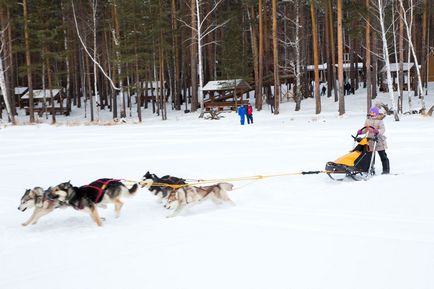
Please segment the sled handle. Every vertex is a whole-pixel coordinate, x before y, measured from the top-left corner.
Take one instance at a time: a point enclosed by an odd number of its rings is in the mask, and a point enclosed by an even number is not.
[[[375,127],[371,126],[365,126],[358,130],[359,131],[363,131],[363,130],[368,128],[369,129],[376,130]],[[357,132],[356,137],[359,135]],[[353,137],[354,139],[354,136]]]

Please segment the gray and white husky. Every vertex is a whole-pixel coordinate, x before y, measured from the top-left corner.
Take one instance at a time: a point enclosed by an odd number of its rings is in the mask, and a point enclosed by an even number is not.
[[[233,184],[224,182],[223,182],[208,186],[185,186],[178,189],[170,193],[165,204],[165,208],[170,209],[175,209],[173,213],[167,217],[173,217],[179,214],[185,207],[193,205],[209,198],[215,203],[220,204],[225,202],[235,206],[235,203],[228,197],[227,191],[231,191],[233,188]]]
[[[27,189],[21,199],[18,209],[22,211],[28,209],[35,208],[30,218],[25,222],[21,225],[26,226],[29,224],[36,224],[39,218],[52,212],[54,209],[68,206],[66,200],[67,192],[59,192],[55,195],[52,194],[52,187],[45,191],[40,187],[35,187],[32,189]]]

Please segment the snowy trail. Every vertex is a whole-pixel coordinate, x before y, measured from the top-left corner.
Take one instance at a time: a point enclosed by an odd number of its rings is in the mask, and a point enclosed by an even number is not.
[[[237,206],[219,206],[206,202],[190,208],[176,218],[165,218],[170,212],[164,209],[146,189],[141,189],[136,197],[126,200],[119,219],[114,218],[113,206],[98,211],[106,218],[103,228],[97,228],[88,215],[70,209],[58,210],[42,218],[37,225],[24,228],[19,225],[32,213],[16,210],[25,188],[37,186],[46,187],[70,180],[80,186],[102,177],[138,179],[148,170],[159,175],[170,174],[190,179],[227,178],[323,169],[326,162],[346,153],[352,146],[351,134],[363,123],[363,114],[352,113],[344,120],[329,112],[317,119],[305,112],[288,116],[284,114],[274,117],[265,112],[255,114],[255,126],[240,127],[236,115],[230,114],[218,121],[192,119],[148,122],[140,125],[100,126],[54,126],[42,125],[0,129],[0,142],[3,153],[0,158],[0,288],[26,289],[31,288],[181,288],[237,288],[260,289],[268,288],[383,289],[434,288],[434,197],[431,191],[434,172],[432,150],[434,135],[432,119],[406,115],[398,124],[387,118],[388,153],[395,176],[376,176],[368,181],[352,182],[334,182],[325,175],[275,177],[253,182],[235,182],[237,190],[229,193]]]

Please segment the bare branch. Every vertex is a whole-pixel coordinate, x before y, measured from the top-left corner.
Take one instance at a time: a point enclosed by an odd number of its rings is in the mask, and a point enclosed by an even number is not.
[[[80,34],[79,27],[78,29],[78,24],[76,16],[74,4],[73,0],[71,0],[71,2],[74,18],[77,35],[85,51],[89,57],[97,66],[101,72],[108,80],[113,88],[113,89],[118,90],[120,90],[120,88],[115,86],[114,82],[113,81],[110,77],[104,70],[98,62],[92,56],[85,44]]]

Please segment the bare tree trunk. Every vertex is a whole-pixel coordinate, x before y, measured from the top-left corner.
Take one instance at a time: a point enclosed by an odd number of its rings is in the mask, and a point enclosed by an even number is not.
[[[61,1],[62,21],[65,28],[63,29],[64,37],[64,46],[66,54],[65,56],[66,74],[66,86],[65,90],[67,102],[67,111],[71,111],[71,75],[70,58],[71,52],[70,54],[68,43],[68,35],[66,27],[68,27],[65,15],[66,13],[65,8],[62,1]]]
[[[402,12],[400,8],[399,10],[399,16],[400,14],[399,21],[399,78],[398,80],[400,85],[398,106],[398,110],[401,114],[403,111],[403,96],[404,76],[403,66],[404,60],[404,37],[403,33],[404,29],[403,19],[401,14]]]
[[[253,5],[249,5],[247,8],[247,12],[249,20],[249,24],[251,40],[251,44],[253,63],[254,70],[255,90],[255,96],[256,100],[255,103],[257,100],[257,96],[260,95],[259,76],[258,50],[257,41],[257,34],[255,20],[256,19],[255,10]]]
[[[333,24],[329,20],[329,13],[331,13],[329,10],[329,6],[328,4],[329,0],[327,0],[326,3],[325,18],[324,23],[325,21],[325,44],[327,68],[327,98],[331,97],[332,83],[333,79],[333,75],[332,75],[334,67],[331,65],[332,61],[331,50],[331,46],[333,45],[330,41],[331,38],[330,35],[332,29],[331,28]]]
[[[97,68],[96,64],[97,56],[97,18],[98,0],[92,0],[91,3],[92,7],[92,11],[93,33],[93,57],[95,61],[93,61],[94,84],[94,92],[92,96],[91,102],[92,110],[93,110],[94,103],[96,106],[96,112],[98,122],[99,120],[99,114],[101,102],[98,90],[97,81]]]
[[[166,96],[165,93],[165,65],[164,44],[164,40],[163,36],[164,32],[162,27],[160,27],[159,40],[159,71],[160,77],[159,75],[160,81],[160,98],[161,104],[160,102],[162,120],[167,120]],[[160,0],[160,18],[164,17],[163,16],[162,6]]]
[[[409,49],[410,49],[414,59],[417,77],[419,95],[421,102],[421,110],[425,110],[424,92],[423,89],[422,82],[417,55],[415,50],[411,36],[411,26],[409,26],[409,25],[403,4],[403,0],[399,0],[403,13],[402,14],[404,18],[404,24],[406,28],[407,33],[407,37],[409,41]],[[410,0],[410,12],[412,15],[413,11],[413,0]]]
[[[395,3],[393,3],[392,6],[392,15],[393,39],[394,55],[395,59],[395,63],[398,63],[398,55],[396,39],[395,19]],[[398,79],[397,86],[397,90],[398,92],[401,91],[400,84],[399,80]],[[399,96],[398,98],[398,104],[396,108],[398,113],[399,113]],[[398,77],[399,79],[399,74]]]
[[[338,89],[336,86],[336,63],[335,59],[336,59],[334,34],[333,23],[333,15],[332,0],[328,0],[327,3],[329,12],[328,16],[330,25],[330,36],[331,50],[331,54],[332,62],[331,60],[332,72],[332,78],[333,78],[331,86],[327,89],[329,90],[333,89],[335,102],[338,102],[339,99],[338,94]]]
[[[422,86],[426,88],[427,86],[427,81],[426,77],[427,73],[427,49],[425,48],[427,45],[427,36],[428,8],[428,0],[424,0],[423,8],[422,23],[422,29],[421,60],[421,76]]]
[[[85,103],[87,103],[87,99],[91,100],[90,101],[90,108],[91,122],[95,121],[94,120],[94,106],[92,102],[92,91],[91,84],[90,71],[90,67],[88,57],[86,57],[85,55],[84,60],[86,75],[87,91],[88,95],[86,98]]]
[[[3,24],[2,22],[0,33],[0,88],[3,94],[3,98],[5,103],[9,121],[13,124],[15,125],[15,118],[10,105],[10,97],[9,95],[10,91],[7,87],[6,85],[6,81],[4,63],[5,58],[4,54],[6,45],[5,44],[5,39],[4,35],[5,29],[3,28]],[[0,110],[0,114],[1,116],[1,112]]]
[[[295,111],[299,111],[301,108],[302,92],[301,94],[302,84],[301,76],[302,78],[301,67],[301,51],[300,47],[301,39],[300,31],[301,25],[300,20],[302,16],[300,6],[300,0],[296,0],[295,5],[296,13],[295,28],[296,26],[295,33],[295,55],[296,59],[295,68],[295,76],[296,80],[295,87],[295,101],[296,103],[295,107]]]
[[[174,62],[174,85],[173,92],[174,100],[174,104],[176,111],[181,109],[180,103],[181,105],[180,92],[181,92],[180,87],[180,49],[178,44],[179,42],[178,38],[179,38],[177,22],[176,15],[177,17],[176,0],[172,0],[171,3],[172,25],[172,40],[173,44]]]
[[[9,90],[10,102],[11,112],[14,116],[14,123],[15,121],[15,116],[17,113],[16,109],[17,105],[17,102],[15,94],[15,79],[16,71],[14,63],[14,56],[12,44],[13,39],[12,34],[12,30],[11,25],[9,25],[7,30],[8,34],[7,47],[7,52],[8,58],[6,63],[8,63],[9,69],[10,70],[8,74],[10,76],[6,79],[7,87]],[[9,23],[11,18],[10,15],[10,8],[6,7],[6,14],[7,23]],[[18,104],[21,106],[20,100],[18,98]]]
[[[396,101],[395,103],[394,94],[391,72],[390,63],[389,59],[388,44],[386,36],[386,32],[384,20],[384,8],[382,0],[377,0],[379,13],[379,17],[382,35],[383,51],[383,57],[385,61],[387,77],[387,81],[389,93],[390,99],[391,97],[391,102],[392,108],[394,112],[394,116],[396,121],[399,121],[399,116],[397,112]]]
[[[46,64],[47,70],[48,86],[51,103],[52,125],[56,123],[55,110],[55,100],[53,94],[52,87],[52,78],[50,64],[49,58],[47,54],[49,54],[46,52],[48,52],[46,48],[44,48],[45,52]]]
[[[278,59],[279,61],[278,54],[277,29],[277,0],[272,0],[272,30],[273,52],[273,56],[274,84],[274,113],[275,115],[279,114],[280,94],[280,87],[279,68]]]
[[[371,35],[370,27],[371,29],[370,17],[370,13],[368,13],[366,17],[365,37],[366,55],[365,59],[366,63],[366,79],[367,101],[367,112],[369,112],[369,110],[372,106],[372,86],[371,63],[371,40],[370,33]],[[366,8],[369,12],[370,8],[370,0],[365,1]]]
[[[34,113],[33,90],[32,78],[31,63],[30,47],[29,42],[29,36],[28,17],[27,0],[23,0],[23,8],[24,28],[25,50],[26,65],[27,77],[29,93],[29,114],[30,122],[33,123],[35,122]]]
[[[116,46],[117,69],[117,71],[119,83],[121,102],[122,102],[121,107],[120,117],[125,119],[126,115],[126,104],[125,97],[123,89],[123,83],[121,58],[120,45],[120,33],[119,18],[117,10],[117,4],[116,0],[113,0],[112,7],[112,14],[114,27],[114,31],[112,32],[115,46]],[[116,95],[113,97],[116,98]]]
[[[343,34],[342,27],[342,0],[337,0],[337,20],[338,26],[337,24],[338,44],[338,68],[339,90],[339,115],[341,115],[345,114],[345,102],[344,93],[343,88],[344,90],[343,67],[343,43],[342,32]]]
[[[313,52],[314,66],[315,88],[315,94],[316,114],[320,114],[321,112],[321,100],[319,90],[319,72],[318,67],[319,63],[318,50],[318,36],[316,24],[316,16],[315,9],[314,0],[310,0],[310,7],[312,26],[312,30]]]
[[[198,61],[197,54],[197,36],[198,38],[196,31],[192,29],[191,32],[192,33],[191,38],[192,39],[191,46],[191,88],[192,90],[191,111],[194,112],[197,110],[198,105],[197,82],[197,59]],[[191,26],[193,27],[197,27],[197,19],[195,13],[196,0],[191,0]]]
[[[263,85],[263,66],[264,48],[263,41],[264,37],[263,32],[263,11],[262,0],[258,0],[258,7],[259,35],[259,44],[258,51],[259,49],[258,64],[258,94],[255,95],[255,104],[256,108],[258,111],[262,110],[262,103],[263,95],[262,97]]]
[[[374,31],[372,31],[371,35],[372,51],[374,52],[372,55],[372,63],[373,69],[371,83],[373,84],[371,85],[372,91],[372,99],[374,99],[377,97],[378,79],[378,69],[377,44],[378,39],[377,37],[377,33]]]

